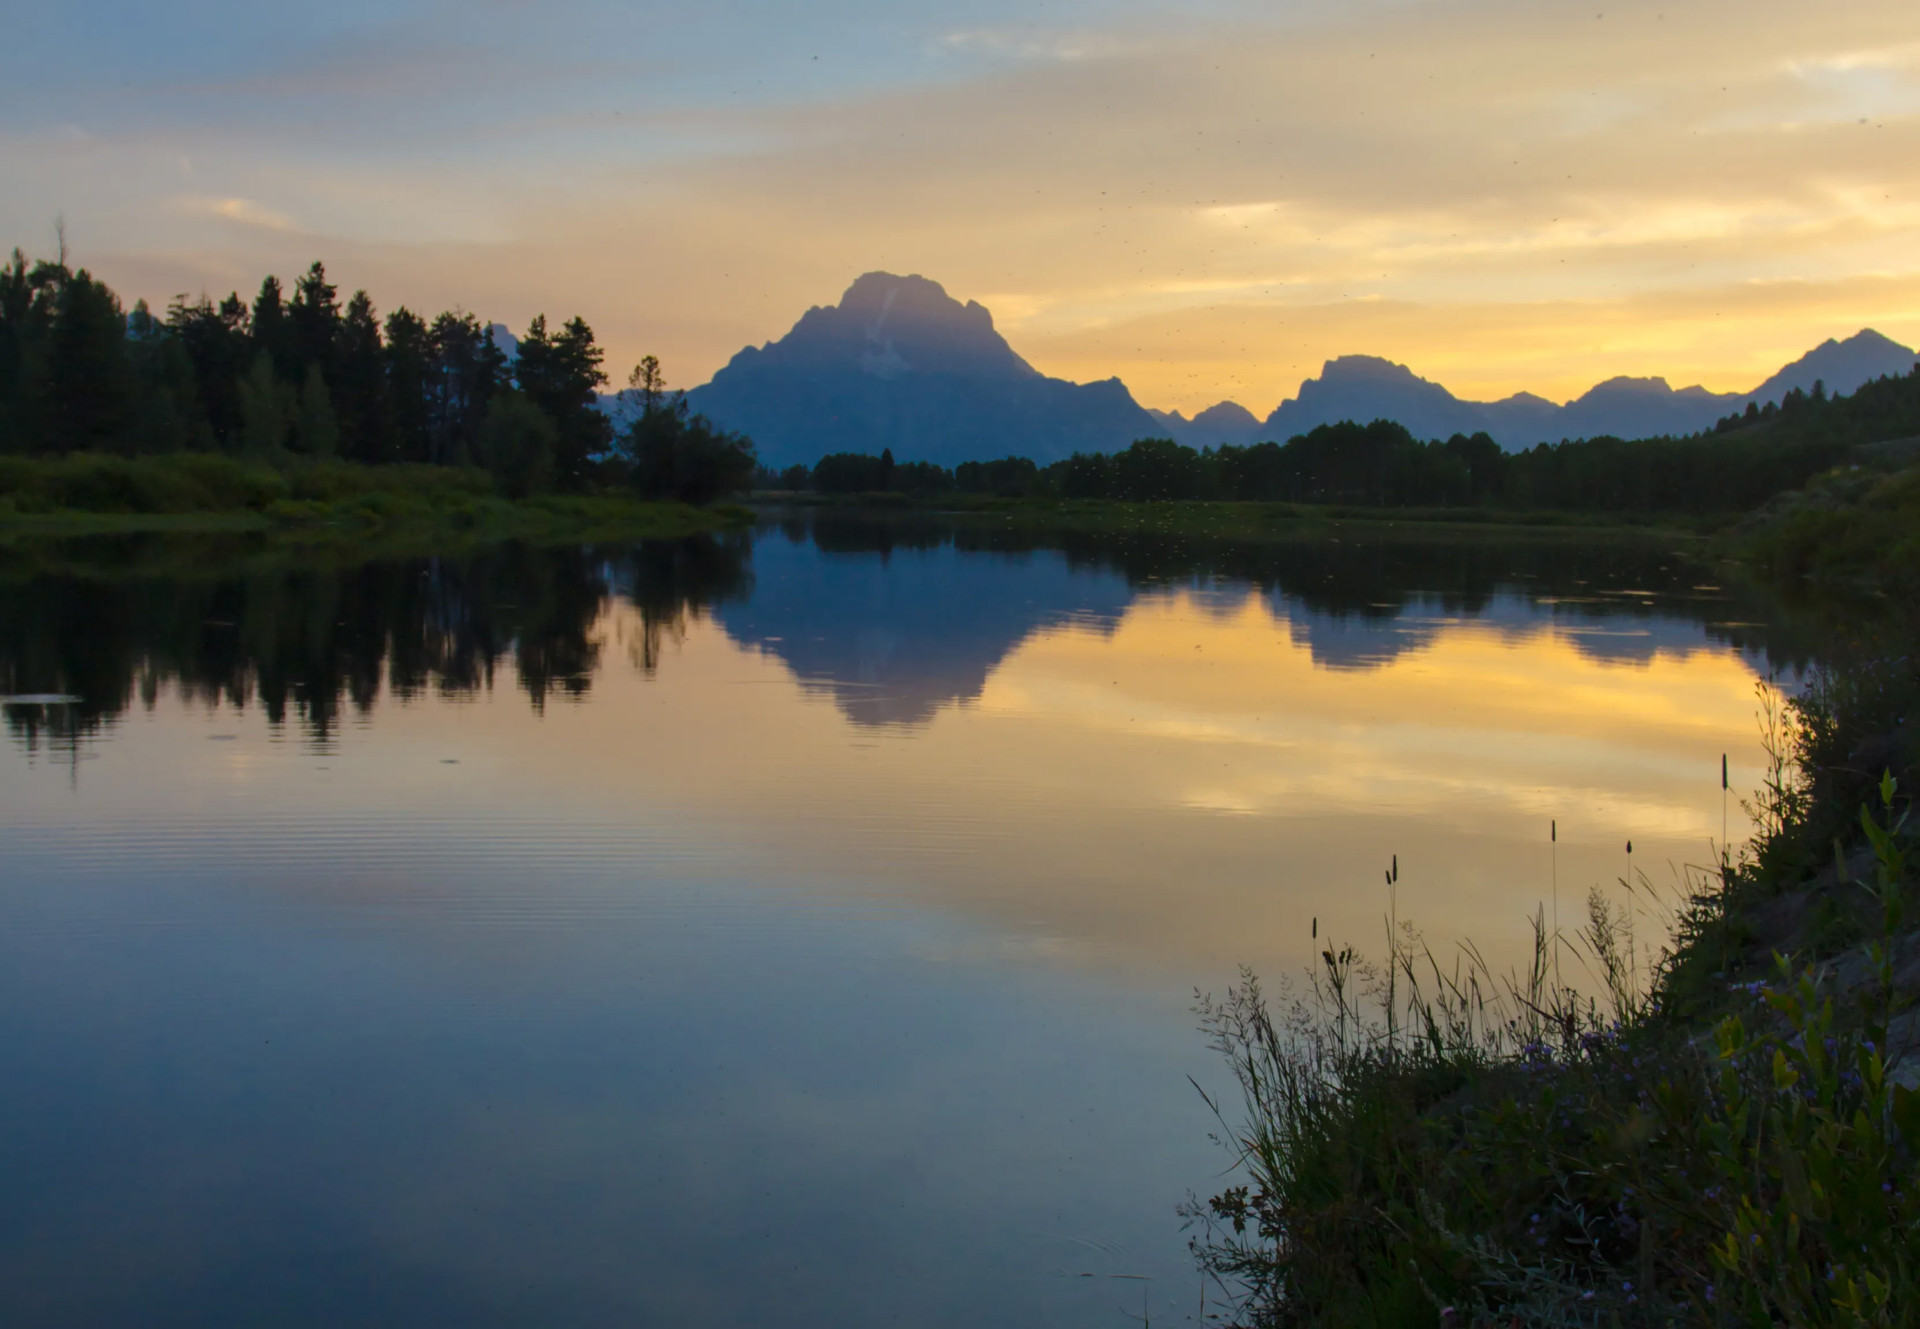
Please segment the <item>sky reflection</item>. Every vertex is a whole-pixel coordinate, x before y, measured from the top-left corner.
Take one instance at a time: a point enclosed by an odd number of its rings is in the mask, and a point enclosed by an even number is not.
[[[1400,858],[1399,907],[1443,953],[1469,936],[1499,965],[1518,956],[1528,911],[1616,881],[1628,837],[1657,887],[1719,837],[1718,755],[1730,752],[1736,790],[1758,783],[1757,662],[1795,662],[1792,638],[1656,551],[1556,552],[1584,587],[1549,585],[1527,549],[1192,550],[1013,547],[977,536],[819,533],[766,529],[752,546],[458,561],[236,578],[215,565],[133,586],[63,564],[0,585],[0,665],[10,692],[83,691],[79,722],[11,705],[0,781],[0,1052],[19,1072],[0,1085],[0,1309],[42,1324],[204,1323],[212,1312],[289,1323],[469,1323],[1116,1324],[1144,1291],[1156,1320],[1174,1322],[1198,1300],[1172,1205],[1219,1170],[1186,1075],[1214,1075],[1186,1007],[1194,987],[1219,990],[1242,964],[1285,975],[1329,939],[1379,949],[1389,857]]]

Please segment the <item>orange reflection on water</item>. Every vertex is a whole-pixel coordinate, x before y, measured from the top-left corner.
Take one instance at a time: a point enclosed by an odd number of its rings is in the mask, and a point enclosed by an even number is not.
[[[644,882],[725,876],[789,900],[910,908],[963,921],[952,942],[1164,984],[1217,986],[1241,963],[1292,971],[1330,939],[1377,950],[1388,902],[1382,871],[1399,857],[1398,909],[1443,950],[1469,936],[1501,965],[1520,955],[1531,910],[1555,905],[1570,926],[1589,886],[1617,892],[1631,838],[1637,867],[1670,895],[1682,864],[1710,862],[1720,833],[1719,756],[1732,753],[1735,790],[1759,783],[1754,669],[1697,630],[1665,634],[1680,645],[1620,653],[1643,629],[1633,619],[1453,618],[1410,611],[1372,623],[1362,668],[1316,663],[1311,634],[1329,627],[1258,596],[1178,592],[1137,595],[1116,620],[1070,621],[1028,632],[987,673],[977,695],[935,704],[923,724],[855,724],[828,690],[801,681],[773,648],[743,646],[715,619],[694,617],[649,676],[628,659],[643,626],[623,600],[600,619],[601,659],[585,697],[533,711],[506,679],[475,699],[386,697],[323,754],[269,731],[256,710],[237,717],[168,704],[124,726],[87,771],[84,810],[54,781],[18,779],[22,817],[84,816],[95,827],[192,826],[195,856],[272,839],[280,888],[367,895],[414,889],[423,865],[482,841],[511,856],[532,899],[551,855],[591,859],[609,897]],[[1736,801],[1728,827],[1737,843],[1748,831]],[[418,845],[390,863],[385,843]],[[468,890],[450,865],[445,891]],[[209,724],[236,741],[207,743]]]
[[[756,845],[769,885],[933,906],[983,923],[1011,948],[1204,977],[1239,963],[1303,963],[1316,917],[1322,938],[1375,940],[1387,902],[1381,873],[1393,854],[1401,861],[1400,909],[1439,943],[1470,936],[1493,956],[1517,955],[1529,910],[1552,902],[1557,867],[1561,916],[1570,925],[1589,886],[1614,883],[1626,870],[1625,841],[1658,890],[1672,893],[1682,864],[1709,862],[1720,833],[1719,754],[1733,753],[1736,789],[1758,783],[1755,671],[1733,651],[1706,641],[1631,662],[1594,654],[1585,625],[1502,628],[1471,620],[1421,620],[1415,643],[1374,668],[1332,669],[1316,664],[1287,619],[1257,595],[1229,601],[1183,593],[1139,597],[1115,625],[1071,623],[1034,632],[992,669],[978,698],[943,704],[923,726],[852,726],[824,696],[798,688],[776,656],[743,651],[710,623],[693,630],[652,691],[610,675],[577,718],[605,770],[737,845]],[[666,770],[612,753],[673,752]],[[1736,805],[1730,827],[1737,841],[1747,829]]]

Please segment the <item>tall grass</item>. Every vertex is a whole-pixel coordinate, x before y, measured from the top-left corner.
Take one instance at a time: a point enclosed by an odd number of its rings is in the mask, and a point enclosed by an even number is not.
[[[1837,967],[1776,959],[1772,979],[1721,986],[1721,1016],[1708,1032],[1663,1008],[1675,972],[1672,955],[1649,965],[1633,933],[1634,909],[1594,890],[1578,933],[1559,937],[1537,913],[1525,968],[1497,977],[1476,951],[1445,968],[1409,927],[1390,928],[1385,961],[1374,967],[1350,948],[1326,950],[1304,985],[1270,998],[1250,971],[1221,999],[1200,1001],[1201,1020],[1230,1066],[1240,1102],[1210,1101],[1244,1181],[1190,1207],[1197,1256],[1250,1325],[1890,1325],[1914,1322],[1920,1302],[1915,1236],[1920,1233],[1920,1096],[1897,1080],[1905,996],[1895,978],[1909,868],[1907,815],[1890,774],[1859,822],[1871,853],[1871,880],[1836,880],[1876,903],[1878,939]],[[1562,949],[1582,962],[1584,988],[1554,977]],[[1778,782],[1786,813],[1805,815],[1790,782]],[[1710,907],[1695,900],[1679,926],[1697,928]]]

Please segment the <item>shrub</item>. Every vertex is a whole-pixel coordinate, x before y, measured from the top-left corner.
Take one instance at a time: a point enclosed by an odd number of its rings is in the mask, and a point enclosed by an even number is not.
[[[66,510],[129,514],[177,513],[263,509],[288,491],[284,480],[272,471],[213,454],[183,453],[147,458],[126,458],[100,454],[78,453],[49,459],[0,458],[0,493],[11,497],[20,513]]]
[[[553,488],[558,433],[550,418],[522,394],[508,392],[494,396],[481,427],[479,443],[482,460],[500,492],[509,498],[524,498]]]

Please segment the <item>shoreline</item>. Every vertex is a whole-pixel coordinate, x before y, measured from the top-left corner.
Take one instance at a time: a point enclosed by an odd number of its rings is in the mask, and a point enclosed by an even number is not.
[[[1740,518],[1701,519],[1672,514],[1596,514],[1473,508],[1380,508],[1206,499],[1157,501],[1070,499],[983,499],[977,502],[923,501],[897,494],[823,495],[759,491],[745,499],[758,515],[776,519],[782,511],[827,512],[871,518],[898,517],[975,521],[998,518],[1006,523],[1068,531],[1117,534],[1142,533],[1241,538],[1304,534],[1343,527],[1393,528],[1435,533],[1515,533],[1589,536],[1625,535],[1708,540]]]

